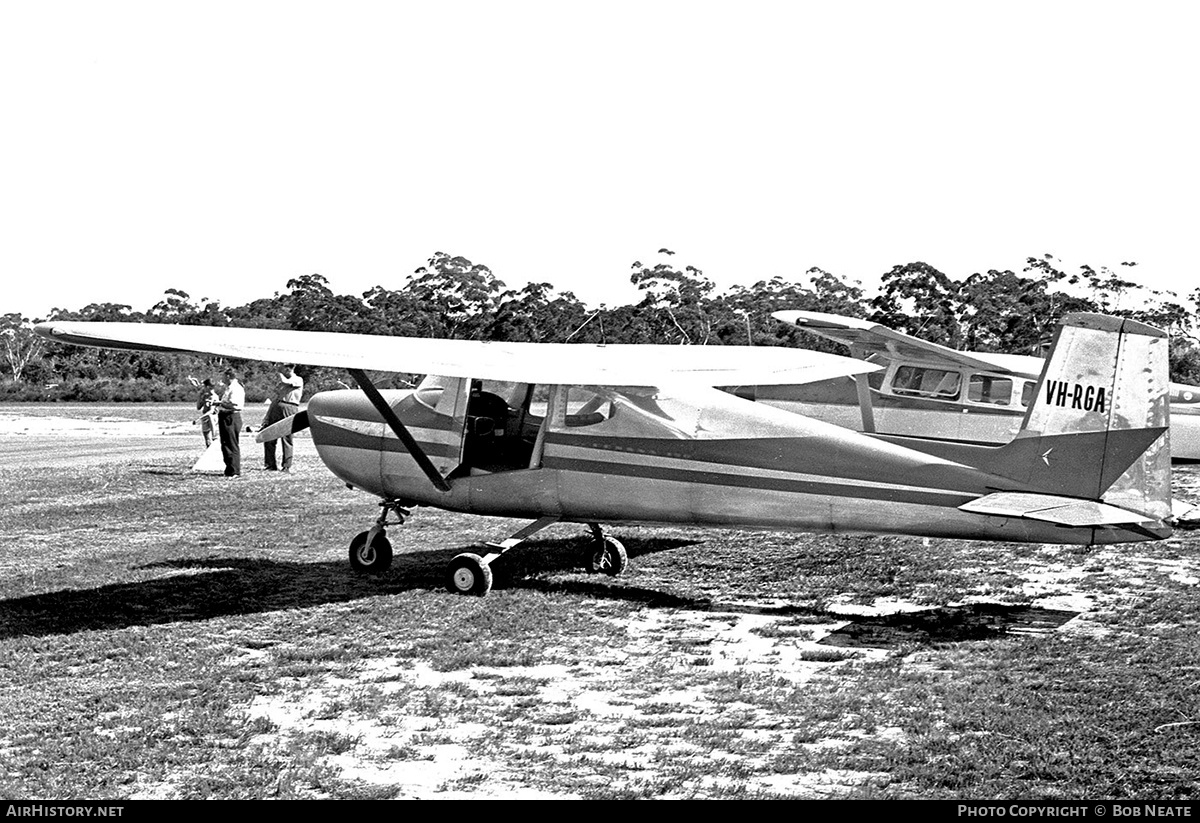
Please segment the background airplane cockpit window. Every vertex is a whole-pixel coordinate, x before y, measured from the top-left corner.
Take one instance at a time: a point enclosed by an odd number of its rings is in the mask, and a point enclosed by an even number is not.
[[[1008,378],[984,374],[973,374],[970,378],[968,389],[968,398],[971,402],[1001,405],[1011,404],[1013,381]]]
[[[960,391],[961,377],[959,373],[939,369],[911,366],[900,366],[896,370],[892,383],[892,391],[897,394],[945,399],[956,399]]]

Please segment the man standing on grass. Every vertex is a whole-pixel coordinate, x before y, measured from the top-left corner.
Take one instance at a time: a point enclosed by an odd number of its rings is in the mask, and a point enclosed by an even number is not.
[[[242,411],[245,401],[245,390],[238,380],[235,371],[232,367],[225,371],[226,386],[218,405],[218,428],[223,460],[225,464],[225,477],[239,477],[241,473],[240,464],[240,445],[239,441],[242,424]]]
[[[303,379],[296,374],[292,365],[284,365],[278,376],[280,381],[276,386],[272,401],[263,422],[264,428],[294,415],[298,412],[304,384]],[[293,456],[293,435],[289,433],[278,439],[282,440],[282,461],[277,465],[276,458],[276,440],[264,441],[265,470],[289,472],[292,464]]]

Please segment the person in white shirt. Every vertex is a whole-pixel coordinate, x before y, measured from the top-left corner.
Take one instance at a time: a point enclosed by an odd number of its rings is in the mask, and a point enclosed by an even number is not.
[[[284,365],[278,376],[279,380],[273,398],[263,422],[264,428],[298,413],[304,383],[303,379],[296,374],[292,365]],[[278,439],[282,442],[282,462],[276,462],[276,440],[264,441],[264,458],[266,470],[289,472],[293,461],[293,438],[290,433]]]
[[[218,404],[218,429],[225,469],[224,473],[226,477],[237,477],[241,474],[239,437],[242,426],[242,411],[245,401],[245,390],[238,380],[235,371],[232,367],[225,371],[226,386]]]

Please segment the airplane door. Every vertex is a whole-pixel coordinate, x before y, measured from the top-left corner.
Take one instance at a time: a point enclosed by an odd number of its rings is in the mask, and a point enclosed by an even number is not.
[[[538,413],[539,408],[545,405],[545,393],[530,383],[490,380],[471,380],[468,387],[463,428],[462,464],[473,473],[493,474],[535,468],[534,451],[545,412]],[[456,416],[455,425],[460,425]]]

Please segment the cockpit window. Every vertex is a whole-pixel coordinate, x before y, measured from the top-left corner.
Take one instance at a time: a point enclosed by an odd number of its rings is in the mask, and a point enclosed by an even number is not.
[[[422,380],[414,392],[415,399],[423,405],[430,409],[435,410],[444,395],[450,397],[445,392],[446,386],[457,383],[457,379],[433,375],[429,375]]]
[[[946,400],[956,399],[960,392],[961,377],[959,373],[939,369],[913,366],[900,366],[896,370],[892,383],[892,392],[899,395],[925,397]]]

